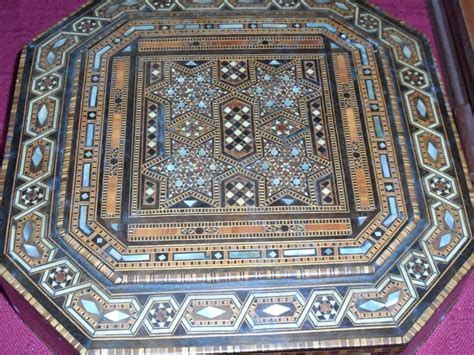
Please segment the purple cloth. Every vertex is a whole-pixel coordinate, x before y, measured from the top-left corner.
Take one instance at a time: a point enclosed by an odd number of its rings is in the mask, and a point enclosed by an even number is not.
[[[5,129],[9,113],[12,88],[14,84],[14,74],[19,52],[30,40],[47,29],[82,5],[86,0],[2,0],[0,7],[0,43],[2,44],[0,52],[0,80],[2,84],[0,88],[0,151],[3,151]],[[474,327],[474,275],[472,272],[460,291],[460,295],[449,312],[442,318],[433,333],[420,346],[418,354],[472,354]],[[52,354],[48,348],[19,318],[2,295],[0,293],[0,352],[4,354]],[[407,24],[425,34],[433,41],[433,36],[424,0],[372,0],[388,13],[401,19]]]

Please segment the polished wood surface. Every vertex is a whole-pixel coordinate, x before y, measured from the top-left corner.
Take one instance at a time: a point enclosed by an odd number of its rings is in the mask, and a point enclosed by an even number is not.
[[[474,58],[474,52],[472,44],[472,26],[473,20],[472,15],[474,2],[470,0],[428,0],[429,6],[435,31],[441,62],[445,75],[445,81],[450,102],[455,119],[464,153],[470,178],[474,182],[474,145],[472,139],[474,135],[474,118],[473,114],[474,100]]]
[[[471,42],[471,47],[474,47],[474,1],[470,0],[460,0],[460,4],[463,11],[464,19],[466,23]]]

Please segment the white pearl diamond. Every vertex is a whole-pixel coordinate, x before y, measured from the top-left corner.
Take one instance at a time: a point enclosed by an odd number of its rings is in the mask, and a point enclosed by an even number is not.
[[[103,316],[113,322],[119,322],[129,318],[131,317],[127,314],[123,312],[116,310],[113,311],[108,313]]]
[[[204,308],[197,312],[195,312],[199,315],[209,319],[213,319],[225,313],[227,311],[211,306],[207,306],[209,307]]]
[[[278,304],[274,304],[274,305],[268,307],[263,310],[263,312],[274,316],[279,316],[289,311],[290,309],[289,307]]]

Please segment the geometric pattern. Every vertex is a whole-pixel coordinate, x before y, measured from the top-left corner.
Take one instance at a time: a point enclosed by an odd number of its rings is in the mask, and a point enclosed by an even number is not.
[[[170,129],[174,131],[181,136],[185,138],[192,139],[198,139],[203,136],[210,132],[214,128],[201,121],[194,117],[186,117],[185,119],[175,125]]]
[[[228,83],[232,85],[237,85],[247,80],[248,80],[248,63],[242,60],[240,61],[230,60],[232,61],[224,61],[220,62],[220,79],[223,81]]]
[[[418,34],[361,1],[264,0],[252,3],[233,0],[191,1],[105,0],[91,3],[37,39],[22,53],[2,176],[0,231],[4,245],[0,272],[77,351],[147,352],[151,353],[249,351],[339,348],[346,344],[394,345],[408,342],[472,265],[472,207],[457,132],[434,67],[428,42]]]
[[[53,289],[58,288],[64,288],[68,286],[72,283],[73,278],[73,274],[71,274],[69,269],[67,268],[62,267],[58,267],[48,275],[48,283]]]
[[[420,258],[416,258],[408,263],[408,272],[410,276],[411,277],[417,280],[424,281],[430,276],[432,272],[429,265],[426,260],[427,259],[424,260]]]
[[[339,306],[334,298],[330,298],[323,296],[314,304],[315,310],[315,314],[316,318],[320,321],[325,321],[333,320],[336,315],[340,305]]]
[[[202,194],[208,196],[212,196],[213,190],[213,178],[227,169],[226,164],[213,158],[212,141],[208,141],[203,144],[196,147],[191,147],[179,142],[172,142],[172,153],[170,158],[158,162],[150,167],[150,175],[159,174],[163,175],[168,178],[170,188],[168,189],[169,193],[168,197],[172,198],[189,190],[193,189]]]
[[[229,155],[238,159],[246,156],[254,151],[254,140],[252,132],[252,119],[250,118],[252,107],[240,101],[236,100],[222,105],[224,133],[223,137],[225,148],[225,150]]]
[[[308,155],[305,146],[305,140],[302,140],[287,146],[280,146],[272,142],[264,141],[263,146],[264,154],[262,159],[250,166],[250,169],[265,176],[269,182],[268,189],[270,197],[284,190],[291,190],[304,196],[309,196],[309,188],[311,184],[311,176],[321,170],[325,167],[311,159],[311,155]]]
[[[278,117],[273,120],[261,128],[264,129],[277,137],[281,138],[285,140],[297,134],[301,130],[305,128],[302,124],[285,117]]]
[[[201,70],[187,71],[183,70],[178,66],[174,66],[170,68],[169,81],[162,84],[158,84],[156,88],[152,87],[152,94],[171,102],[171,118],[174,119],[185,113],[192,111],[199,113],[204,116],[211,116],[211,102],[222,95],[226,92],[220,88],[213,85],[212,72],[212,68],[204,68]]]
[[[265,149],[269,141],[286,144],[305,135],[307,148],[310,155],[314,148],[310,147],[311,133],[298,117],[305,109],[305,100],[320,95],[320,86],[314,82],[316,73],[314,62],[308,80],[303,80],[301,62],[285,60],[248,60],[241,63],[239,72],[247,76],[241,87],[228,86],[227,82],[234,77],[223,80],[223,66],[238,66],[237,62],[231,59],[217,62],[202,60],[181,61],[177,62],[161,61],[156,56],[149,66],[152,77],[157,77],[157,68],[171,68],[170,74],[164,76],[164,80],[153,79],[144,90],[148,103],[147,115],[150,119],[146,124],[147,143],[146,158],[138,167],[144,176],[162,181],[161,185],[149,192],[162,196],[153,200],[156,208],[187,208],[225,206],[231,207],[221,189],[215,189],[225,177],[223,172],[234,173],[240,168],[261,176],[256,180],[265,181],[265,190],[257,185],[253,188],[255,196],[265,193],[265,198],[251,200],[261,203],[286,196],[274,196],[276,191],[284,193],[280,187],[290,185],[304,197],[297,197],[302,204],[321,204],[325,197],[319,198],[313,186],[308,186],[307,177],[294,172],[290,178],[285,171],[292,166],[286,150],[273,158],[271,173],[256,169],[252,163],[267,153]],[[175,147],[200,147],[206,140],[209,154],[212,147],[209,142],[212,137],[212,145],[220,144],[221,148],[214,147],[215,158],[228,164],[224,170],[219,169],[202,155],[189,166],[185,164],[193,154],[178,155],[174,161]],[[263,119],[259,117],[267,111],[271,112],[260,99],[277,95],[280,101],[290,100],[294,103],[282,111],[277,104],[274,112]],[[328,151],[322,131],[326,129],[322,122],[314,128],[317,138],[317,154],[328,159]],[[208,175],[199,167],[202,162],[207,162],[212,171]],[[147,197],[138,210],[146,209],[150,213],[150,204]],[[325,163],[327,173],[331,172],[331,161]],[[271,83],[260,84],[259,72],[263,80]],[[216,67],[221,68],[217,78],[214,71]],[[170,128],[166,127],[168,109]],[[313,168],[313,173],[319,169],[317,163]],[[310,169],[310,165],[304,164],[303,169]],[[281,186],[275,187],[277,181],[282,181]],[[146,186],[147,192],[150,184],[147,179]],[[254,90],[258,91],[260,95],[254,96]],[[256,208],[264,206],[253,204]],[[216,121],[216,113],[220,119]]]
[[[168,328],[171,323],[175,315],[175,313],[172,307],[169,303],[158,303],[149,313],[148,319],[153,328]]]
[[[297,294],[282,294],[277,301],[265,294],[256,294],[253,299],[249,300],[250,304],[247,319],[251,327],[256,330],[261,329],[267,329],[276,328],[274,329],[296,328],[301,326],[302,314],[305,308],[303,306],[300,295],[296,293]]]
[[[148,116],[149,118],[147,132],[147,157],[152,158],[156,156],[158,152],[157,150],[158,146],[157,140],[158,124],[159,124],[157,120],[158,114],[159,105],[150,102],[148,110]]]
[[[38,185],[31,185],[33,186],[29,186],[20,192],[20,203],[27,208],[33,206],[35,206],[43,201],[45,197],[45,189],[42,187]]]
[[[256,206],[256,186],[252,181],[245,179],[237,178],[229,181],[225,185],[225,189],[226,205],[231,206]]]
[[[316,151],[318,155],[327,159],[329,157],[330,151],[327,146],[326,137],[327,133],[325,131],[326,129],[324,123],[324,119],[321,112],[321,104],[319,100],[313,100],[310,104],[310,112],[312,116],[315,132],[317,138],[315,142],[317,147]]]
[[[257,98],[259,105],[262,109],[260,115],[265,116],[270,113],[282,111],[287,112],[297,117],[301,117],[301,114],[298,102],[308,96],[316,94],[318,89],[317,86],[312,85],[308,82],[305,82],[298,78],[297,67],[293,65],[289,67],[277,61],[270,61],[269,65],[262,63],[257,65],[256,70],[256,84],[243,91],[247,95]]]

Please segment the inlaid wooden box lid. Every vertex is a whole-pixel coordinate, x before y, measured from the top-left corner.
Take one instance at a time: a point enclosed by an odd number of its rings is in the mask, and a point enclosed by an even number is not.
[[[473,213],[464,162],[451,115],[442,91],[427,40],[362,1],[306,0],[158,0],[110,0],[93,2],[35,40],[24,50],[21,60],[2,178],[4,182],[0,231],[4,237],[3,275],[77,351],[146,349],[150,352],[213,352],[316,349],[407,344],[471,266]]]

